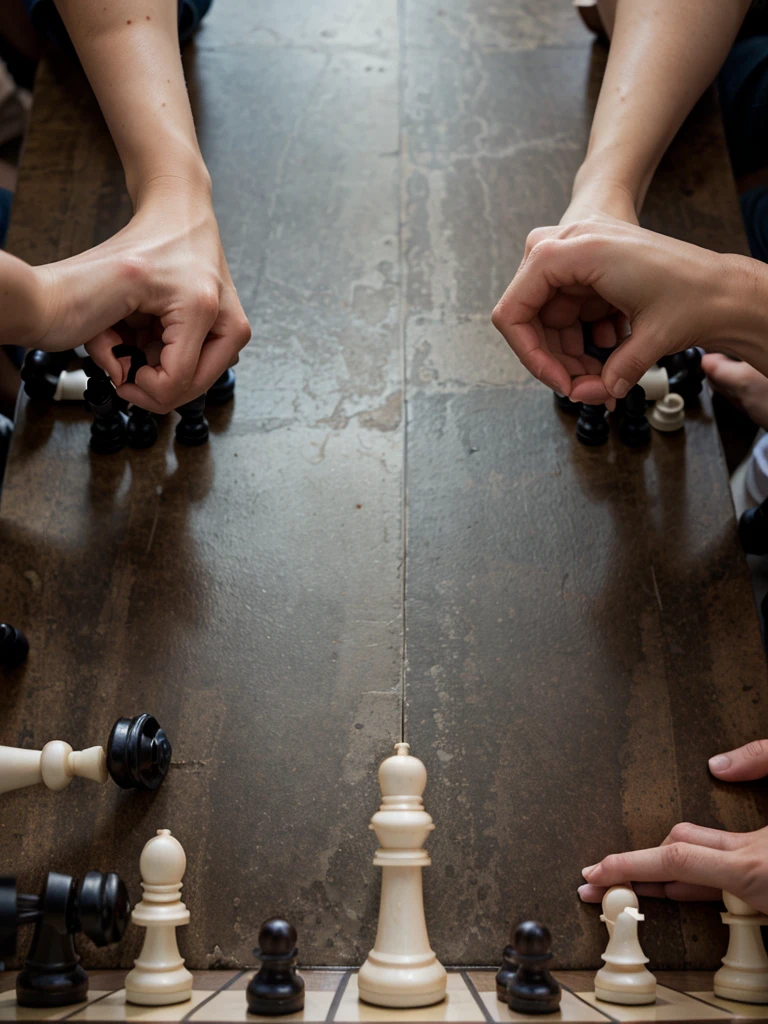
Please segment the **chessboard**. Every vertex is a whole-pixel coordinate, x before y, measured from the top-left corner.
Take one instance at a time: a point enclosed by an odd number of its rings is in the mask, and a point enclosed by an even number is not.
[[[454,1024],[499,1024],[512,1021],[522,1022],[563,1021],[572,1024],[679,1022],[705,1022],[721,1020],[768,1020],[768,1007],[722,1000],[713,995],[711,972],[657,972],[658,993],[656,1003],[642,1007],[624,1007],[596,1001],[592,987],[594,972],[553,972],[563,989],[560,1011],[545,1017],[516,1014],[496,999],[494,970],[456,970],[449,973],[447,998],[436,1006],[415,1010],[389,1010],[364,1004],[358,999],[357,976],[355,971],[303,970],[306,988],[305,1011],[283,1017],[277,1020],[335,1024],[447,1022]],[[264,1022],[276,1019],[248,1014],[245,990],[254,971],[195,971],[192,999],[170,1007],[142,1007],[126,1004],[123,986],[125,971],[90,971],[90,990],[87,1002],[55,1009],[28,1009],[16,1007],[13,972],[0,976],[0,1021],[80,1021],[92,1024],[113,1024],[123,1022],[221,1024],[236,1022]]]

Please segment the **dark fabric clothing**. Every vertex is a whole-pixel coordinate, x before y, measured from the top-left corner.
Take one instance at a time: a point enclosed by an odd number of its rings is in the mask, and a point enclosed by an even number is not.
[[[53,0],[22,0],[34,27],[41,36],[63,49],[72,49],[67,33]],[[182,42],[186,41],[197,28],[210,7],[212,0],[179,0],[179,37]]]
[[[13,196],[11,192],[5,189],[0,188],[0,248],[5,248],[6,239]]]

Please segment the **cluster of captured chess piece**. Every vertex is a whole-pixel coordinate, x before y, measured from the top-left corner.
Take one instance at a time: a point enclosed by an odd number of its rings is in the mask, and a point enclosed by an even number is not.
[[[109,376],[86,356],[78,369],[68,369],[80,351],[48,352],[33,350],[26,355],[21,374],[26,394],[32,399],[50,401],[84,400],[93,416],[90,437],[90,449],[97,454],[113,454],[125,448],[145,449],[156,444],[159,434],[156,416],[138,406],[128,404],[118,396]],[[231,368],[226,370],[206,393],[178,408],[180,419],[176,426],[175,435],[177,443],[190,447],[202,445],[209,439],[209,428],[205,413],[206,406],[223,405],[233,399],[235,388],[235,374]],[[119,345],[112,349],[117,359],[129,358],[131,365],[125,382],[134,383],[138,372],[147,362],[144,352],[135,346]]]
[[[571,401],[565,396],[555,393],[555,403],[557,408],[576,417],[576,437],[582,444],[592,447],[603,445],[609,440],[612,420],[618,421],[620,441],[629,447],[638,448],[646,446],[651,440],[651,428],[663,433],[673,433],[683,429],[685,421],[685,410],[697,406],[703,385],[704,373],[701,367],[702,351],[691,347],[683,352],[664,357],[642,377],[639,383],[631,388],[625,399],[617,403],[615,413],[609,415],[605,405],[590,405]],[[587,353],[604,362],[612,350],[602,349],[587,341],[584,348]]]
[[[193,978],[180,954],[176,929],[189,923],[191,914],[180,898],[187,857],[179,840],[163,827],[143,847],[139,865],[143,896],[133,909],[126,885],[114,872],[89,871],[79,883],[67,875],[49,872],[40,895],[19,895],[14,878],[0,878],[0,957],[13,957],[20,926],[35,924],[31,947],[16,981],[17,1002],[27,1007],[61,1007],[81,1002],[87,997],[88,977],[75,950],[75,937],[82,932],[100,947],[121,941],[130,922],[146,930],[141,952],[124,982],[126,1002],[144,1006],[161,1006],[184,1002],[192,997]],[[422,804],[427,775],[423,762],[410,754],[408,743],[400,743],[378,769],[382,803],[369,824],[380,842],[373,863],[383,869],[376,941],[358,974],[359,999],[376,1006],[405,1010],[439,1004],[447,995],[447,972],[430,947],[422,893],[422,869],[432,863],[423,845],[435,825]],[[161,783],[170,762],[170,743],[151,715],[117,720],[106,747],[77,751],[58,740],[37,751],[0,748],[0,792],[40,782],[61,790],[77,775],[103,783],[109,775],[121,786],[152,789]],[[595,998],[608,1004],[643,1005],[656,1001],[656,980],[648,969],[637,930],[643,920],[636,893],[628,886],[614,886],[604,895],[601,919],[607,927],[608,943],[595,979]],[[530,919],[516,926],[496,977],[497,996],[515,1013],[531,1015],[555,1013],[560,1008],[561,988],[547,967],[553,956],[549,929]],[[245,991],[248,1011],[265,1017],[299,1013],[304,1007],[304,982],[298,971],[297,930],[281,917],[270,917],[261,927],[255,956],[262,964]],[[728,949],[714,981],[715,994],[727,1000],[768,1004],[768,960],[760,931],[768,919],[739,899],[724,892],[726,911],[721,918],[730,930]]]

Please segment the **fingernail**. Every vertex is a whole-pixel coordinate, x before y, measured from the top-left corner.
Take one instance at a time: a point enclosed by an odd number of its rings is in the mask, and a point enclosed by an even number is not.
[[[582,884],[584,885],[580,885],[577,889],[577,892],[582,899],[583,899],[583,892],[588,889],[591,888],[586,884]]]
[[[731,758],[724,754],[720,754],[712,757],[708,762],[710,770],[714,772],[721,772],[727,770],[731,765]]]
[[[593,864],[582,869],[582,876],[588,881],[590,873],[592,872],[597,865]]]
[[[620,399],[625,397],[630,389],[631,385],[623,378],[618,378],[612,390],[612,392],[615,398]]]

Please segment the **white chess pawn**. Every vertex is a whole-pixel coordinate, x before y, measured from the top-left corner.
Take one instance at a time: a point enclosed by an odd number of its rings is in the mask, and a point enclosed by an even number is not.
[[[48,789],[56,791],[64,789],[76,775],[101,783],[105,783],[108,777],[107,760],[103,747],[97,746],[81,751],[76,751],[64,741],[54,740],[46,744],[41,751],[0,746],[0,794],[43,782]]]
[[[762,938],[761,926],[768,925],[768,917],[761,914],[742,900],[725,891],[722,893],[727,912],[721,913],[723,923],[729,925],[729,941],[727,951],[722,961],[723,965],[714,976],[714,993],[721,998],[756,1004],[768,1004],[768,960]]]
[[[608,890],[603,899],[603,913],[600,918],[606,925],[609,935],[609,943],[602,957],[605,963],[595,976],[595,994],[598,999],[620,1005],[642,1005],[655,1002],[656,996],[656,978],[644,967],[648,961],[640,945],[638,935],[638,923],[645,918],[639,913],[637,897],[633,890],[623,886],[615,886]]]
[[[161,829],[144,846],[140,860],[143,895],[142,901],[133,909],[132,922],[148,929],[143,946],[134,968],[125,979],[126,1000],[130,1003],[151,1006],[162,1006],[182,1002],[191,998],[193,977],[185,967],[177,945],[176,928],[189,923],[190,913],[180,898],[182,878],[186,867],[186,856],[181,845],[168,829]]]
[[[55,401],[82,401],[88,384],[88,377],[84,370],[65,371],[59,375],[55,392],[53,397]]]
[[[374,1005],[399,1008],[414,1008],[436,1004],[445,998],[448,975],[430,947],[423,904],[422,869],[432,862],[422,847],[434,825],[430,816],[423,808],[422,796],[428,775],[422,762],[409,754],[408,743],[399,743],[395,746],[396,754],[383,762],[378,772],[383,800],[379,810],[373,817],[370,826],[375,831],[381,845],[372,863],[383,868],[380,910],[375,945],[359,972],[358,983],[360,998]]]

